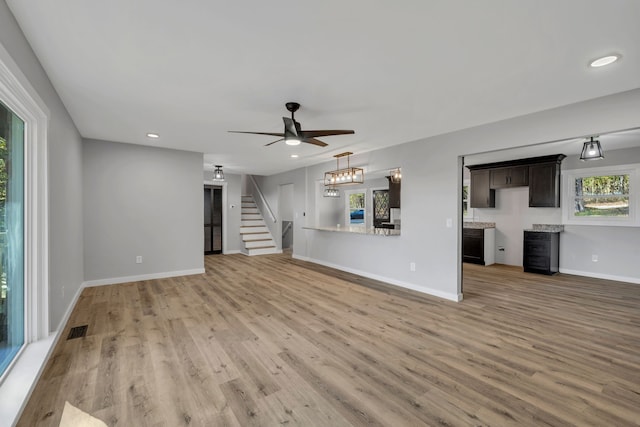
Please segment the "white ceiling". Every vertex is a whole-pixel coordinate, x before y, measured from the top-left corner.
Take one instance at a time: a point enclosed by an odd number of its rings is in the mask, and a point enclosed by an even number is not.
[[[73,0],[6,0],[83,137],[204,152],[206,162],[222,164],[227,172],[270,174],[325,161],[346,149],[357,153],[640,87],[640,1],[631,0],[407,0],[394,2],[378,0],[269,0],[221,1],[121,0],[99,1]],[[354,129],[356,134],[322,138],[330,147],[302,146],[290,147],[281,142],[267,148],[263,145],[276,139],[267,136],[228,134],[228,130],[282,132],[285,101],[299,101],[303,106],[295,116],[304,129]],[[596,70],[586,66],[589,60],[613,52],[622,53],[622,61]],[[159,141],[145,138],[147,131],[161,134]],[[297,160],[288,157],[294,152],[301,155]]]

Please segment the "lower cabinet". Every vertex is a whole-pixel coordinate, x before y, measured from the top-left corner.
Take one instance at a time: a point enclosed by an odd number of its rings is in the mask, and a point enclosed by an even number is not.
[[[484,229],[474,228],[463,228],[463,262],[472,263],[482,265],[489,265],[495,263],[495,228],[488,228]]]
[[[557,273],[559,270],[559,232],[548,232],[524,231],[523,266],[525,272],[536,273],[550,275]]]

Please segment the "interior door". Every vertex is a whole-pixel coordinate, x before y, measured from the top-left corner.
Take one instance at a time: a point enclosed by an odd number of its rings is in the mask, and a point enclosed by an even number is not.
[[[204,254],[218,254],[222,253],[222,217],[223,213],[222,204],[222,186],[204,186]]]

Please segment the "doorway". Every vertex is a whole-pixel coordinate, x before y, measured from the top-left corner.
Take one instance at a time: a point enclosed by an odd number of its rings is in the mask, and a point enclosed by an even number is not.
[[[204,185],[204,254],[222,254],[223,204],[223,190],[222,186]]]

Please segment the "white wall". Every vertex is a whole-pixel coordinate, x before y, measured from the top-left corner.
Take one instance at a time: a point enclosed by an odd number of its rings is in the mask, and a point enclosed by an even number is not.
[[[529,187],[515,187],[496,190],[496,208],[487,209],[474,208],[474,221],[496,222],[495,263],[519,266],[523,266],[523,229],[532,228],[532,224],[561,224],[562,214],[560,208],[529,208]],[[499,251],[500,246],[505,251]]]
[[[190,152],[103,141],[85,140],[83,154],[85,280],[89,282],[109,283],[155,276],[169,276],[203,271],[203,193],[202,154]],[[136,256],[143,256],[143,263],[135,264]]]
[[[402,235],[398,237],[359,236],[307,230],[294,245],[294,256],[310,259],[376,277],[385,278],[389,281],[426,292],[454,299],[458,296],[460,279],[460,247],[462,219],[459,204],[462,181],[459,156],[571,138],[580,135],[597,134],[640,126],[640,89],[631,91],[429,138],[351,157],[352,166],[368,165],[374,171],[396,166],[402,167]],[[296,197],[296,210],[310,212],[306,219],[315,218],[315,182],[323,176],[324,171],[333,169],[333,162],[267,177],[261,177],[261,187],[273,188],[284,182],[306,183],[307,194]],[[272,205],[277,204],[277,192],[268,192],[267,197]],[[452,218],[458,227],[446,228],[447,218]],[[409,271],[409,262],[416,262],[416,272]],[[640,276],[640,272],[633,272],[635,278]]]

